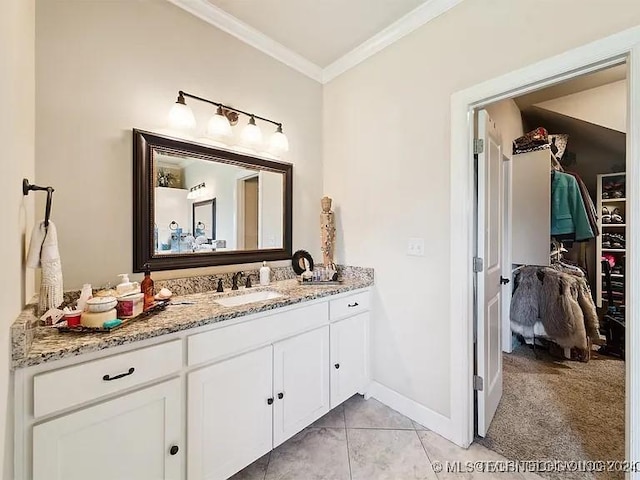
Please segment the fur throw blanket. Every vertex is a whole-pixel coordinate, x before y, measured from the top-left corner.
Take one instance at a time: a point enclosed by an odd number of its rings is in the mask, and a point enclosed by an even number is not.
[[[510,316],[512,331],[521,335],[527,340],[533,340],[536,322],[540,322],[544,328],[547,337],[562,347],[587,349],[587,336],[595,342],[599,342],[599,324],[596,310],[586,278],[578,272],[566,273],[553,268],[543,267],[524,267],[517,275],[517,286],[512,298]]]

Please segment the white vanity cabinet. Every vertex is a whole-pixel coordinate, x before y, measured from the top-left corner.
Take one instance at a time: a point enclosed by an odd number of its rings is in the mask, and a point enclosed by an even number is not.
[[[187,479],[192,480],[210,480],[225,479],[262,456],[329,411],[329,327],[325,326],[197,370],[188,375],[188,398],[189,405],[187,426],[189,451],[187,457]]]
[[[272,449],[272,421],[273,399],[272,365],[273,347],[268,346],[192,372],[188,376],[188,412],[187,429],[188,435],[187,478],[191,480],[227,478]]]
[[[181,445],[181,387],[179,379],[174,379],[139,391],[35,425],[33,429],[33,480],[127,480],[172,480],[181,478],[181,457],[179,453]]]
[[[273,444],[274,448],[328,412],[330,408],[329,357],[329,325],[274,344],[274,427]]]
[[[185,480],[225,480],[309,425],[355,393],[365,393],[368,383],[368,347],[369,289],[345,293],[273,309],[100,351],[17,369],[15,373],[15,479],[20,480]]]
[[[336,407],[357,392],[364,392],[368,380],[367,375],[367,353],[369,312],[366,312],[332,323],[330,327],[331,331],[330,343],[331,347],[331,408]]]

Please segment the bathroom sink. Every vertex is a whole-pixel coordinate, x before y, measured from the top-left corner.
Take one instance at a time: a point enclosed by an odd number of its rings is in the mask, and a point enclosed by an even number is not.
[[[214,301],[219,304],[226,307],[233,307],[247,304],[279,298],[283,296],[280,292],[266,290],[268,291],[260,291],[249,293],[245,293],[233,296],[217,299]]]

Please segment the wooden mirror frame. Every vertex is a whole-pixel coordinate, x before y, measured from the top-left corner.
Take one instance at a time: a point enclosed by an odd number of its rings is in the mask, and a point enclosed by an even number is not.
[[[133,272],[142,272],[146,263],[152,271],[192,268],[290,259],[292,255],[292,196],[293,168],[290,164],[219,149],[208,145],[135,129],[133,129]],[[278,248],[201,253],[171,254],[156,255],[153,247],[154,235],[154,195],[153,150],[166,154],[186,156],[243,167],[256,168],[283,174],[283,248]]]

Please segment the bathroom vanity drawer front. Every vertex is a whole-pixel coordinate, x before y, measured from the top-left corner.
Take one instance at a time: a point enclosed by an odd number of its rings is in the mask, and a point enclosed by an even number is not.
[[[368,291],[363,291],[351,295],[336,299],[330,301],[330,317],[332,321],[335,320],[353,315],[369,310],[370,295]]]
[[[113,356],[34,376],[34,417],[38,418],[74,406],[178,372],[182,367],[182,347],[180,339],[163,344]]]
[[[327,323],[328,319],[328,303],[325,302],[278,313],[242,323],[219,328],[211,331],[193,335],[188,338],[188,365],[190,366],[222,359],[293,335]]]

